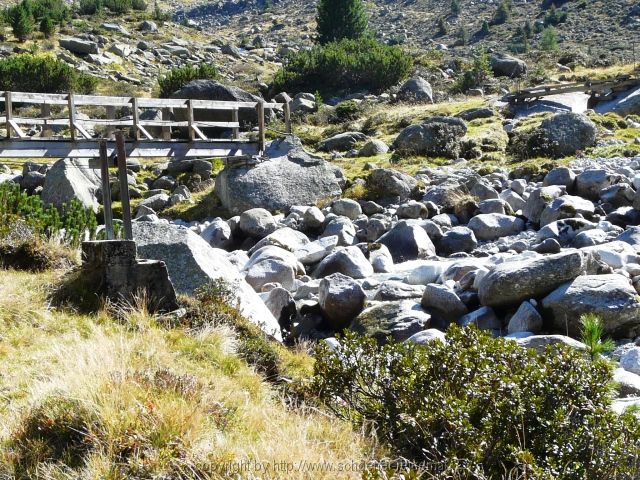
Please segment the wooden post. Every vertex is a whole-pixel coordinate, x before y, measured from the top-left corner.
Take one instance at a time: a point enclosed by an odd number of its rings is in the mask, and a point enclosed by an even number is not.
[[[76,140],[76,113],[75,108],[74,97],[72,93],[69,93],[68,95],[69,125],[71,137],[71,140],[74,141]]]
[[[232,111],[232,122],[237,123],[239,123],[239,113],[238,108],[234,108]],[[233,139],[238,139],[239,137],[239,127],[234,127],[232,131]]]
[[[187,103],[187,115],[189,140],[194,142],[196,135],[194,128],[194,114],[192,100],[188,98]]]
[[[139,115],[138,100],[135,96],[131,99],[132,107],[132,113],[134,136],[135,140],[140,140],[139,121]]]
[[[114,238],[113,223],[112,202],[110,185],[109,168],[109,160],[107,150],[107,145],[106,140],[102,139],[99,144],[99,150],[101,166],[102,195],[103,201],[104,220],[107,240],[111,240]]]
[[[41,106],[41,118],[45,119],[45,123],[43,125],[41,133],[41,138],[47,138],[52,136],[52,130],[50,126],[46,123],[51,114],[50,104],[44,103]]]
[[[265,126],[265,112],[264,101],[260,100],[257,104],[256,108],[258,117],[258,149],[260,154],[264,153],[266,143]]]
[[[284,113],[285,127],[285,131],[288,135],[292,134],[291,115],[290,102],[286,101],[288,102],[285,102],[283,107]]]
[[[116,134],[116,146],[118,169],[118,174],[120,186],[120,196],[122,207],[125,236],[125,240],[133,240],[131,211],[130,207],[128,183],[127,177],[126,156],[126,152],[124,136],[122,132],[118,131]]]
[[[163,140],[171,140],[171,134],[172,136],[171,127],[167,125],[166,126],[162,126],[162,136]],[[163,108],[162,111],[162,120],[165,121],[170,121],[171,119],[172,113],[172,109],[170,108]]]
[[[10,139],[12,135],[12,128],[11,124],[12,116],[12,105],[11,92],[7,90],[4,95],[5,99],[6,126],[6,139]]]
[[[106,111],[106,116],[107,120],[115,120],[116,116],[116,107],[111,105],[112,106],[107,106],[105,107]],[[115,130],[114,126],[108,125],[105,132],[105,137],[109,139],[114,132]]]

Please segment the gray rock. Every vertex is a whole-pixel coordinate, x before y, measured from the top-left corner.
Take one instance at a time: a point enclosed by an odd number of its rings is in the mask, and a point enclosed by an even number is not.
[[[428,216],[428,209],[423,203],[412,200],[406,203],[399,206],[396,212],[397,218],[406,219],[415,219]]]
[[[534,306],[529,302],[525,301],[520,306],[516,312],[509,321],[507,330],[509,334],[520,332],[524,332],[539,333],[543,326],[543,319]]]
[[[165,175],[158,178],[153,182],[152,187],[154,189],[161,189],[171,191],[173,191],[177,184],[175,178],[169,175]]]
[[[352,149],[360,142],[367,140],[367,136],[360,132],[344,132],[346,133],[337,134],[320,142],[318,146],[320,150],[329,151],[346,151]]]
[[[169,194],[160,193],[147,198],[142,201],[139,205],[139,207],[143,206],[151,209],[156,212],[160,212],[169,206],[170,200]]]
[[[424,258],[436,255],[436,250],[431,240],[424,229],[416,225],[409,224],[405,221],[400,221],[392,229],[381,237],[377,242],[386,246],[389,250],[395,263]]]
[[[221,279],[233,285],[238,298],[242,314],[252,322],[258,325],[269,335],[281,341],[280,325],[257,294],[241,277],[238,271],[226,258],[226,252],[210,247],[207,242],[195,233],[185,228],[161,223],[134,222],[133,231],[139,255],[145,258],[165,261],[172,283],[178,293],[193,294],[195,289],[215,279]]]
[[[233,214],[238,214],[251,208],[260,207],[273,211],[277,210],[286,211],[293,205],[314,205],[321,199],[334,198],[339,196],[345,183],[344,175],[340,169],[331,165],[319,157],[312,156],[303,149],[299,139],[288,139],[275,141],[267,148],[266,155],[269,160],[252,167],[227,167],[216,177],[215,192],[223,206]]]
[[[467,128],[463,120],[451,117],[440,117],[436,116],[428,119],[421,124],[412,125],[403,129],[392,145],[392,149],[401,153],[452,158],[454,159],[459,156],[461,147],[460,142],[461,138],[466,134]]]
[[[419,303],[409,300],[404,300],[397,302],[386,302],[365,309],[351,324],[349,329],[357,333],[375,338],[379,344],[385,344],[389,339],[399,342],[404,341],[419,332],[429,328],[431,320],[430,315],[423,310]]]
[[[325,216],[319,208],[313,206],[308,208],[305,212],[303,216],[303,221],[305,228],[310,229],[316,229],[321,228],[325,220]]]
[[[478,209],[481,214],[497,214],[504,215],[511,212],[509,205],[503,200],[496,198],[484,200],[478,204]]]
[[[347,327],[351,322],[364,308],[366,297],[365,293],[360,285],[351,278],[340,273],[335,273],[322,279],[319,286],[318,301],[324,315],[334,330],[341,330]]]
[[[551,238],[556,240],[562,245],[567,245],[571,243],[580,232],[592,229],[597,228],[597,224],[588,221],[580,218],[572,218],[568,219],[560,220],[548,224],[538,231],[536,235],[537,242],[541,242]]]
[[[343,246],[350,246],[355,243],[356,229],[353,223],[347,217],[336,217],[328,223],[320,237],[337,236],[338,238],[338,245]]]
[[[515,341],[522,347],[532,349],[541,354],[546,352],[546,348],[550,345],[564,345],[579,350],[583,350],[587,347],[582,343],[570,337],[562,335],[534,335],[523,338],[517,338]]]
[[[502,327],[501,321],[499,319],[492,308],[488,307],[482,307],[459,318],[457,323],[461,326],[465,327],[473,325],[482,330],[500,331]]]
[[[613,375],[613,381],[617,388],[618,392],[618,396],[622,398],[636,396],[640,396],[640,377],[638,374],[632,373],[622,368],[615,368]]]
[[[575,183],[576,178],[576,174],[572,170],[567,167],[556,167],[548,172],[544,179],[543,184],[545,186],[550,186],[554,185],[567,187],[566,188],[569,193],[573,190]]]
[[[408,338],[407,341],[422,345],[425,345],[432,341],[439,341],[445,344],[446,340],[445,332],[432,328],[417,333]]]
[[[306,245],[310,243],[310,241],[306,235],[289,227],[282,227],[258,241],[249,251],[250,256],[256,251],[265,246],[271,245],[279,247],[291,252],[295,252],[298,251]]]
[[[408,199],[418,183],[416,179],[406,174],[394,169],[376,169],[371,172],[367,179],[367,187],[374,197],[378,198],[389,197],[398,197],[402,200]]]
[[[277,319],[280,325],[287,325],[291,323],[291,318],[295,316],[296,310],[296,306],[292,296],[285,288],[277,287],[267,292],[259,294],[265,305],[276,319]]]
[[[45,182],[46,175],[37,171],[30,171],[23,174],[22,179],[20,183],[22,189],[27,191],[29,194],[33,194],[36,189],[43,186]]]
[[[501,307],[517,305],[526,300],[543,296],[551,292],[556,288],[566,282],[572,280],[587,271],[588,263],[587,255],[579,251],[568,251],[559,254],[521,261],[510,261],[497,265],[480,280],[478,290],[480,301],[484,306]]]
[[[505,76],[513,78],[522,76],[527,73],[527,65],[524,61],[505,54],[493,54],[490,60],[490,64],[493,71],[496,76]]]
[[[627,371],[635,374],[640,376],[640,347],[633,347],[621,355],[620,360],[620,367]]]
[[[246,282],[253,287],[256,292],[261,292],[264,286],[271,283],[277,283],[287,290],[293,290],[297,269],[297,261],[294,255],[290,252],[275,246],[266,246],[255,252],[243,269]]]
[[[373,268],[367,259],[359,248],[355,246],[351,246],[331,253],[322,260],[314,272],[315,278],[322,278],[335,273],[341,273],[355,279],[366,278],[374,274]]]
[[[304,265],[310,265],[319,262],[332,252],[338,244],[338,237],[334,235],[321,238],[313,242],[308,243],[297,250],[294,253],[297,259]]]
[[[634,199],[637,194],[630,184],[621,182],[604,188],[600,192],[600,198],[602,202],[607,203],[615,207],[631,206],[634,202]]]
[[[297,115],[314,112],[317,108],[314,94],[307,94],[303,93],[295,96],[290,106],[292,114]]]
[[[148,20],[143,20],[138,28],[142,31],[150,32],[154,32],[158,31],[158,27],[156,23],[152,21]]]
[[[369,259],[375,273],[388,273],[392,272],[394,263],[390,252],[386,246],[381,244],[370,244],[369,247],[370,252],[369,255]]]
[[[457,114],[456,116],[466,121],[470,121],[478,119],[491,118],[496,116],[496,112],[492,108],[486,107],[478,107],[465,110]]]
[[[542,187],[534,190],[527,199],[523,210],[523,214],[527,219],[533,223],[538,224],[542,213],[547,206],[555,199],[563,195],[564,192],[562,188],[557,186],[550,186],[546,187]]]
[[[359,157],[371,157],[379,155],[386,154],[389,150],[389,146],[381,140],[374,140],[376,139],[368,141],[359,151],[358,154]]]
[[[468,309],[455,292],[449,288],[443,285],[433,284],[428,284],[425,289],[421,301],[422,307],[426,309],[435,309],[439,315],[449,321],[456,321],[461,317],[468,313]]]
[[[590,201],[579,196],[565,195],[553,200],[543,211],[540,217],[540,225],[544,226],[557,220],[573,218],[580,215],[586,218],[591,218],[595,211],[595,205]]]
[[[438,244],[438,250],[439,254],[447,256],[456,253],[463,252],[470,253],[477,247],[478,243],[475,234],[470,228],[458,226],[459,227],[454,227],[444,233]]]
[[[576,177],[576,191],[577,195],[593,200],[599,200],[599,195],[601,190],[611,185],[616,181],[616,177],[611,175],[604,169],[587,169]]]
[[[426,102],[433,103],[433,92],[430,83],[420,76],[416,76],[404,82],[404,83],[400,88],[397,94],[397,98],[398,100],[414,102]]]
[[[226,249],[232,244],[232,233],[229,224],[221,218],[216,218],[205,228],[201,234],[201,237],[210,245],[215,248]]]
[[[355,220],[362,214],[362,210],[359,204],[355,200],[349,199],[340,199],[333,202],[332,206],[332,210],[336,215],[348,217],[351,220]]]
[[[494,240],[499,238],[516,234],[524,230],[525,226],[525,222],[521,218],[497,214],[482,214],[474,217],[468,222],[468,228],[472,230],[478,240]]]
[[[640,226],[630,226],[622,233],[616,237],[616,240],[622,241],[631,245],[636,251],[636,252],[640,252]]]
[[[373,299],[377,301],[390,301],[410,299],[419,299],[422,297],[424,288],[420,286],[406,284],[406,283],[394,280],[388,280],[381,283],[376,292]]]
[[[541,123],[540,130],[544,138],[545,143],[544,148],[552,155],[556,157],[560,157],[574,154],[594,145],[596,141],[597,130],[596,126],[589,118],[582,114],[572,113],[560,113],[548,118]]]
[[[56,162],[46,175],[41,196],[44,203],[48,205],[53,205],[60,209],[65,204],[69,204],[75,197],[84,207],[97,212],[98,208],[98,202],[96,195],[101,186],[101,178],[99,165],[97,161],[85,159],[63,159]]]
[[[65,49],[73,53],[81,55],[95,54],[99,54],[99,47],[97,43],[92,41],[84,40],[77,38],[60,38],[59,43],[60,47]]]
[[[275,221],[271,214],[266,209],[260,208],[254,208],[243,212],[240,216],[240,222],[239,227],[242,233],[247,236],[260,239],[265,237],[276,230],[277,226]]]
[[[562,285],[543,299],[541,303],[544,310],[549,317],[555,329],[577,337],[580,333],[580,316],[586,313],[593,313],[602,319],[604,334],[619,338],[633,338],[640,333],[640,303],[638,303],[638,295],[626,277],[615,274],[604,275],[584,275]]]

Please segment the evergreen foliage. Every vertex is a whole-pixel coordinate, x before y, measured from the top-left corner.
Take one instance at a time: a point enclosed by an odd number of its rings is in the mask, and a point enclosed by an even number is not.
[[[458,15],[461,13],[461,7],[460,0],[452,0],[451,5],[451,12],[452,14],[457,16]]]
[[[318,40],[320,44],[324,44],[345,39],[357,39],[365,36],[368,28],[368,20],[362,0],[320,0],[318,6],[316,19],[317,23]]]
[[[182,67],[178,67],[171,70],[165,75],[159,78],[158,82],[160,91],[161,98],[167,98],[193,80],[215,80],[219,78],[219,74],[216,67],[210,64],[202,64],[198,66],[187,65]]]
[[[540,43],[540,48],[545,51],[554,51],[558,49],[558,39],[557,30],[553,27],[546,27],[542,32]]]
[[[317,348],[315,386],[329,407],[340,417],[348,419],[358,426],[370,426],[398,456],[433,466],[438,478],[508,478],[525,478],[550,480],[619,479],[638,478],[638,456],[640,452],[640,422],[630,413],[619,415],[611,409],[612,366],[603,359],[590,360],[581,351],[558,345],[549,346],[543,354],[523,348],[511,340],[492,336],[473,327],[464,329],[454,325],[449,328],[445,341],[434,340],[425,345],[390,342],[380,348],[375,340],[350,333],[341,338],[339,349],[331,349],[325,343]]]
[[[24,2],[23,2],[8,9],[6,14],[12,29],[14,36],[21,42],[28,40],[32,33],[34,28],[34,21],[30,11]]]
[[[40,32],[41,32],[47,40],[55,33],[55,25],[53,20],[49,17],[44,17],[41,21],[39,27]]]
[[[19,54],[10,56],[0,60],[0,91],[16,91],[50,93],[63,93],[72,92],[84,94],[90,93],[96,88],[97,78],[81,72],[63,62],[52,57],[27,54]]]
[[[17,216],[23,219],[34,231],[38,235],[46,239],[53,238],[59,238],[69,245],[76,246],[82,241],[86,233],[94,239],[97,226],[97,220],[95,214],[89,209],[84,208],[78,200],[74,199],[68,204],[63,206],[60,211],[53,206],[45,206],[41,198],[36,195],[30,195],[20,191],[19,185],[8,182],[0,185],[0,224],[9,224],[11,217]]]
[[[318,91],[322,93],[355,88],[373,91],[381,91],[396,84],[410,74],[413,63],[413,59],[397,46],[388,46],[367,38],[358,40],[344,40],[314,47],[310,50],[299,52],[288,57],[282,69],[278,71],[274,79],[274,88],[278,91]]]

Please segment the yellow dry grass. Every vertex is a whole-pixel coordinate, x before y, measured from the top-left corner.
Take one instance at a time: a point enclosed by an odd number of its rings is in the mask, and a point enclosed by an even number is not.
[[[94,316],[84,316],[46,308],[47,284],[57,279],[57,272],[40,275],[0,270],[0,474],[14,475],[19,471],[16,440],[31,412],[51,398],[54,402],[76,401],[97,419],[85,433],[91,447],[78,468],[71,470],[52,461],[41,463],[24,478],[130,478],[135,475],[159,477],[165,475],[184,478],[231,478],[223,467],[240,468],[258,464],[271,469],[261,478],[336,478],[335,474],[273,468],[279,465],[295,465],[302,460],[310,464],[366,461],[371,445],[346,424],[310,409],[288,407],[282,397],[236,355],[234,335],[227,327],[218,326],[196,332],[161,327],[142,309],[132,309],[117,320],[106,311]],[[292,365],[308,362],[300,351],[290,353]],[[236,478],[249,478],[256,473],[251,467]],[[357,473],[341,474],[341,478],[358,478]]]

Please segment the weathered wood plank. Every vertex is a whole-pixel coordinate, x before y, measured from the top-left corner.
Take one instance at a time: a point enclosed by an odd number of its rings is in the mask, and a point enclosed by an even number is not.
[[[125,148],[128,158],[202,158],[244,156],[253,156],[259,154],[258,144],[254,142],[242,142],[230,140],[222,141],[211,140],[207,141],[186,142],[178,141],[153,141],[126,142]],[[69,140],[9,139],[0,141],[0,158],[99,158],[99,140],[82,140],[75,142]],[[115,148],[115,141],[107,141],[108,156],[112,154]]]

